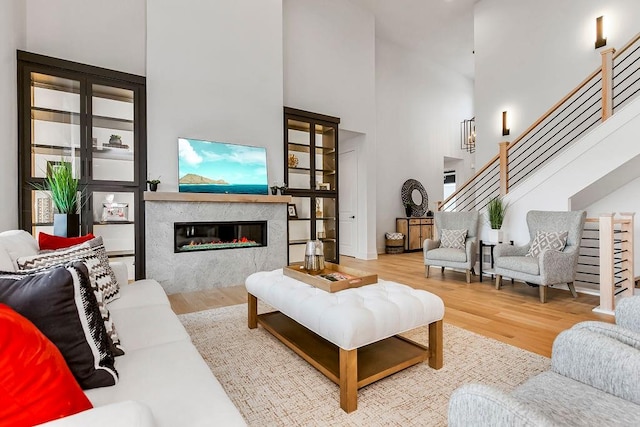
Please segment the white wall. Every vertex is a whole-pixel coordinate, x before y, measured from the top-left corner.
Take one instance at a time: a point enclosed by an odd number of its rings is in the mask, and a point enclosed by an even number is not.
[[[281,0],[220,0],[215,2],[155,0],[147,3],[147,87],[148,171],[150,177],[162,176],[160,190],[165,191],[178,191],[177,138],[183,137],[267,147],[269,182],[283,180],[283,121],[282,9]]]
[[[473,117],[473,82],[467,78],[443,68],[393,43],[378,38],[376,48],[376,91],[378,148],[376,166],[378,172],[377,185],[377,245],[379,252],[384,252],[384,232],[395,231],[395,217],[404,217],[404,209],[401,200],[401,187],[406,180],[412,178],[421,182],[429,195],[430,210],[436,210],[436,201],[442,200],[443,188],[444,156],[463,159],[465,166],[458,170],[457,180],[464,183],[471,173],[472,155],[460,149],[460,121]]]
[[[0,191],[3,201],[0,213],[0,231],[18,228],[18,173],[17,168],[18,150],[16,88],[17,74],[16,49],[24,49],[25,44],[26,28],[25,6],[23,0],[4,0],[0,17],[0,142],[2,153],[0,160]]]
[[[113,0],[109,1],[91,0],[26,0],[27,14],[27,50],[31,52],[140,75],[145,75],[146,0]]]
[[[283,34],[284,38],[284,105],[317,113],[335,116],[341,119],[340,128],[363,135],[357,140],[358,164],[358,242],[356,253],[357,258],[375,258],[376,208],[376,180],[375,155],[376,149],[375,94],[375,22],[372,13],[348,1],[342,0],[329,0],[321,2],[310,0],[284,0]]]
[[[636,0],[612,0],[604,2],[599,0],[538,0],[534,2],[503,0],[481,0],[475,6],[475,107],[477,134],[477,168],[481,167],[498,152],[498,142],[505,140],[512,141],[553,105],[576,86],[601,64],[600,50],[595,49],[595,18],[604,14],[607,31],[607,47],[620,48],[637,33],[640,16],[640,3]],[[510,135],[504,138],[501,133],[501,112],[508,110]]]

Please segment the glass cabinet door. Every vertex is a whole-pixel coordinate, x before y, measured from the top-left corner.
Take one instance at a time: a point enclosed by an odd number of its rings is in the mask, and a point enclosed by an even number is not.
[[[95,181],[116,181],[135,182],[135,177],[134,99],[134,90],[98,84],[91,84],[91,91],[91,178]]]
[[[293,189],[309,190],[311,187],[310,173],[311,169],[310,124],[299,120],[287,119],[287,180],[288,188]]]
[[[81,110],[80,81],[62,76],[35,72],[28,72],[29,85],[30,149],[30,158],[28,164],[29,181],[36,185],[41,185],[53,169],[65,163],[71,163],[74,177],[81,178],[80,152],[81,148]],[[30,202],[32,232],[35,236],[40,230],[52,234],[54,209],[49,192],[36,190],[33,186],[28,193]]]

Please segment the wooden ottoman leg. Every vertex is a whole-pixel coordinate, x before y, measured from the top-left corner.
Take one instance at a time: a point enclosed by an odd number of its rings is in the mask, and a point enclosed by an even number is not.
[[[257,299],[253,294],[248,293],[248,326],[251,330],[257,328]]]
[[[347,350],[340,348],[339,359],[340,371],[340,375],[339,379],[340,383],[340,405],[343,410],[348,413],[355,411],[357,408],[358,375],[357,370],[357,349]]]
[[[440,320],[429,324],[429,361],[428,359],[429,366],[435,369],[441,369],[443,365],[443,320]]]

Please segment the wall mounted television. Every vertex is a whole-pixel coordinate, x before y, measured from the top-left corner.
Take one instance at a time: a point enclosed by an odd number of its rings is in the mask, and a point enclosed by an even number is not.
[[[231,194],[268,194],[268,187],[266,153],[266,148],[241,145],[221,142],[182,138],[178,138],[179,160],[178,168],[179,178],[179,192]]]

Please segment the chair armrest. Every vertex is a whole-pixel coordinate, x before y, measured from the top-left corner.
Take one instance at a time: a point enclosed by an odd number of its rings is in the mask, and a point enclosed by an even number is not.
[[[640,296],[631,297],[620,300],[616,306],[615,313],[616,323],[621,326],[636,332],[640,333]]]
[[[128,270],[126,265],[122,262],[110,262],[109,264],[113,271],[115,275],[117,282],[119,286],[124,286],[128,284]]]
[[[438,248],[440,245],[440,240],[425,239],[423,243],[423,252],[425,257],[426,257],[426,253],[431,250]]]
[[[144,427],[152,427],[156,425],[152,414],[148,407],[140,402],[132,401],[126,401],[93,408],[74,415],[62,418],[42,424],[40,426],[53,427],[82,427],[86,426],[99,427],[127,426]]]
[[[640,370],[640,351],[615,339],[584,329],[572,329],[561,332],[554,342],[552,352],[552,371],[600,390],[636,404],[640,404],[640,381],[636,381]]]
[[[465,245],[466,253],[467,260],[470,261],[472,268],[475,264],[477,256],[476,250],[477,242],[477,237],[467,238]]]
[[[575,277],[576,265],[578,254],[577,250],[569,252],[561,252],[549,250],[542,252],[538,257],[541,280],[544,285],[573,282]]]
[[[476,384],[466,384],[457,389],[452,395],[449,402],[448,417],[448,427],[460,427],[471,426],[478,427],[485,426],[489,427],[500,426],[550,426],[555,425],[542,414],[529,407],[507,394],[501,391],[488,386]]]
[[[493,251],[494,259],[501,257],[508,256],[525,256],[529,249],[529,245],[520,246],[516,246],[503,243],[495,246]]]
[[[620,342],[630,346],[640,351],[640,334],[630,329],[614,324],[598,321],[583,321],[573,326],[572,329],[580,329],[587,330],[615,339]]]

